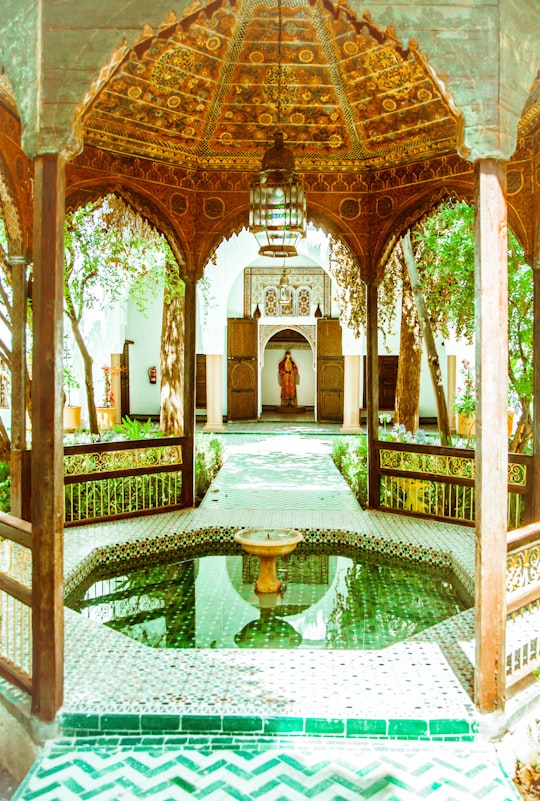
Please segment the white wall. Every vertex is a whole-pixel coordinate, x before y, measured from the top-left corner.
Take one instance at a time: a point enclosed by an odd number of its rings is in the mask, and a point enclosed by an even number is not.
[[[160,408],[160,346],[163,306],[163,292],[161,289],[155,297],[149,299],[145,313],[140,312],[132,300],[128,305],[127,322],[125,330],[125,339],[132,340],[133,344],[129,346],[129,375],[130,409],[132,414],[139,414],[146,415],[159,414]],[[152,366],[157,366],[157,384],[149,384],[148,369]]]

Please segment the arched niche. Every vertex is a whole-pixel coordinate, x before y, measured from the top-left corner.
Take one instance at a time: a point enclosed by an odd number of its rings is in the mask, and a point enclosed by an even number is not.
[[[268,325],[259,323],[259,344],[260,400],[262,409],[281,406],[281,392],[278,376],[278,366],[286,350],[290,350],[299,372],[299,382],[297,386],[297,407],[315,408],[316,402],[316,326],[296,324]]]

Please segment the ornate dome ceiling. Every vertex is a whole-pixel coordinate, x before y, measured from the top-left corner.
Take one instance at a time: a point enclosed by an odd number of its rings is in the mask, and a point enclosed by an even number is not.
[[[361,171],[394,166],[456,151],[458,117],[443,84],[412,40],[405,50],[392,28],[384,28],[385,19],[372,20],[367,12],[360,19],[342,3],[331,0],[282,0],[281,89],[278,114],[279,0],[213,0],[203,9],[197,1],[179,21],[173,14],[157,31],[148,27],[134,46],[120,51],[122,58],[101,70],[109,78],[81,115],[85,143],[106,150],[194,169],[257,170],[278,126],[295,156],[298,169],[305,171]],[[537,77],[523,114],[519,132],[525,133],[537,124],[540,107],[540,82]],[[16,111],[7,76],[0,74],[0,97]]]
[[[84,116],[85,141],[97,147],[191,167],[237,169],[256,168],[278,125],[278,0],[219,0],[205,9],[198,9],[180,21],[175,19],[131,49]],[[343,6],[336,7],[324,0],[285,0],[282,10],[282,36],[281,125],[287,145],[293,149],[298,166],[337,169],[364,168],[404,162],[416,157],[455,150],[456,116],[421,53],[412,46],[404,51],[390,29],[383,32],[366,16],[358,20]]]

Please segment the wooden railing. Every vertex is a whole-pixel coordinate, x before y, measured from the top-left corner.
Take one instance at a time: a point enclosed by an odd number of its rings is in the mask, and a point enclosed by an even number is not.
[[[511,686],[540,667],[540,522],[535,522],[509,533],[508,538],[507,567],[507,616],[506,645],[507,663],[506,667],[507,687]]]
[[[168,437],[133,441],[102,442],[64,447],[65,522],[67,526],[124,518],[193,506],[193,439],[189,437]]]
[[[374,445],[376,457],[375,475],[379,485],[379,510],[422,517],[473,526],[475,522],[475,450],[469,449],[399,443],[379,440]],[[533,485],[532,470],[533,456],[510,453],[509,457],[508,478],[508,529],[518,528],[528,521]]]
[[[9,682],[31,694],[32,690],[32,660],[33,656],[32,635],[32,543],[31,524],[0,512],[0,675]]]

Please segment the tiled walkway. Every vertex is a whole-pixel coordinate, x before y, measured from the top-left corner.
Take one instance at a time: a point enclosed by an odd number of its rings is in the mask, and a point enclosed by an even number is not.
[[[500,800],[520,798],[479,731],[482,727],[471,700],[473,637],[471,611],[382,651],[155,651],[66,609],[66,686],[61,737],[49,744],[16,794],[16,800],[43,799],[260,799],[274,801],[311,798],[401,801],[418,798],[464,801],[473,798]],[[294,526],[316,542],[322,535],[339,543],[350,542],[378,551],[453,566],[463,585],[471,584],[474,570],[474,535],[469,529],[362,511],[328,456],[338,428],[298,425],[287,436],[268,423],[249,427],[229,426],[224,438],[229,458],[200,509],[66,531],[66,573],[68,586],[75,574],[90,568],[95,559],[143,547],[170,548],[211,537],[230,543],[237,528],[252,525]]]

